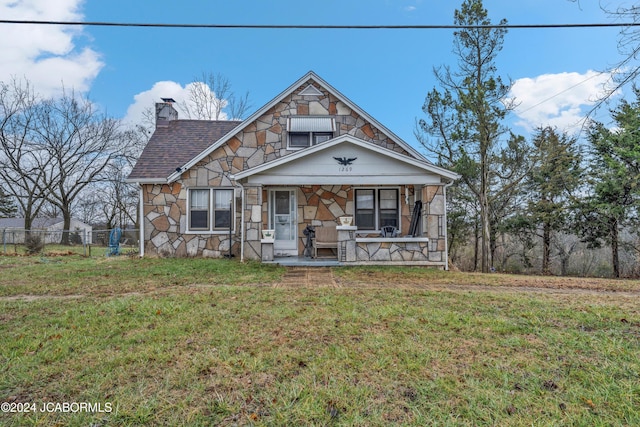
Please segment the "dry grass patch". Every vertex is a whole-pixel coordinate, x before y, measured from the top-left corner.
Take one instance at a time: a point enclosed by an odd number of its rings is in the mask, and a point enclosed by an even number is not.
[[[335,268],[334,272],[337,282],[344,286],[385,287],[397,285],[414,287],[450,285],[461,286],[481,286],[531,288],[564,289],[577,289],[599,291],[622,292],[640,292],[640,280],[628,280],[597,278],[590,278],[496,274],[490,274],[444,271],[430,268],[418,267],[367,266],[361,267]]]

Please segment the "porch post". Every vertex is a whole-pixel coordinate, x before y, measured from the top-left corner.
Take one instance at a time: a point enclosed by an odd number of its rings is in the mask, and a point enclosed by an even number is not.
[[[145,253],[144,248],[145,250],[145,236],[144,223],[145,219],[144,208],[144,189],[142,184],[138,182],[139,188],[139,236],[138,234],[139,240],[139,256],[144,258]]]
[[[242,234],[241,239],[241,246],[242,250],[241,255],[242,260],[248,259],[261,260],[261,250],[260,231],[262,224],[262,187],[237,181],[235,181],[242,190],[242,201],[241,230]]]
[[[261,260],[264,262],[273,261],[274,259],[274,241],[271,237],[271,239],[261,239]]]

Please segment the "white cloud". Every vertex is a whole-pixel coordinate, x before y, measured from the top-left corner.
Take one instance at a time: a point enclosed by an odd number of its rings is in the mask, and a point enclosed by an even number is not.
[[[128,124],[135,124],[144,123],[145,110],[149,110],[154,111],[155,103],[160,102],[162,98],[172,98],[176,101],[180,118],[187,118],[181,111],[180,104],[186,104],[192,107],[193,105],[189,103],[190,94],[191,90],[194,85],[200,86],[208,93],[202,96],[207,96],[212,100],[216,99],[214,93],[207,90],[207,86],[200,82],[194,82],[183,86],[179,83],[171,81],[161,81],[155,83],[151,89],[139,93],[134,96],[134,103],[128,107],[124,122]],[[223,112],[219,119],[224,120],[228,119],[227,115]],[[222,100],[222,107],[226,106],[226,101]]]
[[[576,72],[540,75],[534,78],[523,78],[515,81],[510,94],[518,105],[515,111],[517,118],[516,124],[530,131],[541,126],[551,126],[556,127],[561,131],[569,131],[576,130],[582,125],[582,121],[588,111],[602,94],[611,81],[611,75],[590,70],[582,74]]]
[[[76,46],[77,38],[82,35],[82,27],[67,27],[52,25],[4,24],[0,27],[0,81],[8,81],[14,77],[28,79],[39,94],[49,96],[60,91],[62,85],[80,92],[88,91],[92,82],[104,65],[98,53],[90,48]],[[0,15],[3,19],[22,20],[78,21],[84,19],[79,10],[84,0],[0,0]]]

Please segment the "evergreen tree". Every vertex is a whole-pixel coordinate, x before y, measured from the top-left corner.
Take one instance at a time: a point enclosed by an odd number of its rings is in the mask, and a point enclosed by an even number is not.
[[[589,140],[591,149],[590,180],[591,194],[581,202],[579,227],[583,238],[593,248],[607,243],[611,248],[613,275],[620,278],[621,272],[619,258],[620,233],[623,228],[637,222],[640,203],[640,143],[638,139],[640,132],[640,90],[634,89],[636,100],[632,103],[624,101],[611,113],[616,126],[612,129],[596,122],[591,126]]]
[[[425,148],[436,156],[442,165],[453,169],[461,175],[461,180],[477,200],[480,213],[481,233],[481,265],[483,273],[491,269],[491,188],[495,166],[491,161],[499,156],[499,137],[507,130],[500,124],[511,107],[503,103],[510,89],[510,84],[505,84],[497,74],[495,60],[502,47],[506,29],[499,27],[489,27],[491,22],[481,0],[464,0],[460,9],[455,11],[454,24],[463,27],[454,33],[454,52],[458,58],[458,70],[452,71],[447,65],[436,69],[434,74],[443,90],[434,89],[428,94],[423,109],[428,118],[419,121],[416,136]],[[499,23],[503,26],[507,22],[503,20]],[[432,141],[426,136],[433,136]]]
[[[533,139],[536,156],[536,165],[533,169],[527,183],[527,188],[530,198],[528,205],[528,213],[538,234],[542,241],[542,274],[550,274],[550,262],[553,233],[566,230],[571,206],[571,197],[581,183],[581,158],[576,148],[576,139],[563,134],[559,135],[555,128],[548,127],[537,129]]]
[[[17,207],[11,197],[7,194],[6,194],[2,188],[0,188],[0,218],[11,218],[16,216],[18,211]]]

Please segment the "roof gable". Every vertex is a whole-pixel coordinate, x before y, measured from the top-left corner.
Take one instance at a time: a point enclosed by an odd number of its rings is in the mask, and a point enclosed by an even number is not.
[[[309,72],[286,89],[244,121],[235,129],[227,134],[214,144],[211,145],[183,164],[179,172],[174,166],[167,181],[172,182],[179,179],[183,171],[191,168],[211,154],[218,148],[227,143],[233,143],[235,148],[231,151],[236,152],[236,146],[244,131],[253,130],[257,127],[265,124],[260,121],[273,112],[274,107],[298,90],[298,95],[307,96],[317,96],[317,93],[323,93],[312,84],[316,83],[357,115],[362,118],[363,122],[369,122],[371,126],[363,125],[363,129],[370,134],[361,136],[365,137],[373,135],[372,125],[397,147],[417,159],[427,161],[419,152],[390,131],[350,100],[314,73]],[[301,114],[313,116],[311,109]],[[265,156],[266,161],[274,160]],[[248,167],[252,167],[256,164],[249,164]],[[267,126],[271,126],[270,120]]]

